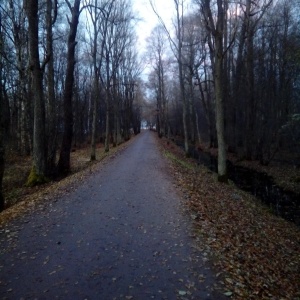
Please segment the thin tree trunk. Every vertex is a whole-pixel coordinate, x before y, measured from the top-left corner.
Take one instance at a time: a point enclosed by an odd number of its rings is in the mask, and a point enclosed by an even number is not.
[[[52,27],[56,20],[57,12],[57,0],[55,0],[54,7],[54,17],[52,20],[52,11],[53,9],[52,0],[47,0],[47,12],[46,16],[47,30],[47,52],[49,56],[49,59],[47,67],[48,71],[47,77],[48,87],[48,95],[49,115],[48,120],[49,124],[48,129],[48,138],[49,136],[48,145],[48,159],[47,164],[49,172],[54,172],[55,166],[56,155],[57,147],[57,140],[56,103],[55,91],[54,70],[53,44],[53,38]]]
[[[102,57],[100,60],[100,64],[98,69],[97,64],[97,50],[98,44],[97,37],[98,39],[99,28],[97,28],[99,18],[97,15],[98,5],[98,1],[96,0],[94,4],[95,4],[95,7],[89,9],[93,25],[93,41],[92,56],[93,60],[94,82],[94,89],[93,106],[92,123],[91,146],[91,153],[90,157],[91,161],[97,160],[96,159],[96,146],[97,126],[98,106],[100,89],[99,86],[99,68],[101,67],[101,63]],[[103,52],[103,45],[101,51]],[[102,40],[102,46],[104,42]]]
[[[94,79],[94,100],[93,107],[92,126],[91,147],[91,155],[90,157],[91,161],[97,160],[96,159],[96,142],[97,124],[97,116],[98,104],[99,86],[98,77],[96,77]],[[98,73],[96,69],[95,72],[95,76],[97,76]]]
[[[220,48],[219,52],[216,53],[215,68],[215,83],[216,105],[216,127],[217,131],[218,149],[218,180],[223,182],[227,182],[226,154],[225,136],[224,115],[224,107],[222,73],[223,68],[222,67],[223,63],[222,62],[222,52],[220,43],[222,43],[221,38],[218,42],[216,39],[216,49]]]
[[[223,47],[224,27],[224,16],[227,12],[225,10],[226,6],[222,0],[217,0],[218,14],[216,24],[213,18],[210,6],[210,0],[203,0],[203,13],[208,25],[207,28],[208,33],[211,33],[214,39],[215,47],[210,47],[210,53],[214,60],[213,69],[215,91],[216,105],[216,127],[217,131],[218,151],[218,180],[224,182],[228,182],[227,174],[226,159],[225,130],[224,121],[224,89],[222,77],[223,75],[223,59],[224,51]]]
[[[109,131],[110,133],[109,126],[110,119],[109,116],[110,118],[109,104],[107,99],[106,108],[106,123],[105,140],[105,152],[109,152]]]
[[[179,0],[174,0],[174,2],[176,9],[176,14],[177,20],[176,18],[177,26],[177,43],[178,59],[177,57],[179,73],[180,91],[182,103],[183,104],[182,113],[183,128],[184,136],[184,146],[186,155],[188,156],[189,154],[188,136],[187,115],[188,105],[186,97],[185,86],[184,82],[183,61],[183,56],[182,52],[183,44],[183,17],[180,13],[180,5]],[[182,2],[181,5],[183,5]]]
[[[223,43],[224,27],[223,29],[224,22],[224,18],[226,11],[222,7],[222,0],[218,0],[218,19],[216,27],[215,40],[215,68],[214,77],[215,83],[216,105],[216,123],[218,146],[218,180],[222,182],[227,182],[228,180],[227,176],[226,157],[225,131],[224,116],[224,97],[223,74]]]
[[[70,170],[70,155],[72,143],[73,133],[73,114],[72,103],[74,79],[75,57],[75,49],[77,42],[75,41],[79,19],[79,14],[80,0],[74,0],[74,5],[72,8],[68,0],[66,0],[72,14],[72,18],[69,23],[70,29],[68,40],[67,65],[66,77],[65,81],[64,94],[64,130],[63,137],[58,165],[58,173],[68,173]]]
[[[45,125],[45,107],[43,89],[43,71],[40,64],[39,53],[38,23],[38,0],[25,0],[25,7],[28,19],[29,44],[30,62],[30,67],[32,74],[32,87],[34,91],[34,123],[33,146],[33,166],[26,185],[33,185],[47,181],[45,177],[46,168]]]
[[[117,114],[116,127],[117,143],[117,145],[119,145],[123,142],[122,141],[120,126],[120,119],[118,115]]]
[[[3,187],[2,189],[4,171],[5,167],[5,144],[8,138],[8,134],[10,119],[10,115],[8,98],[6,93],[4,89],[4,85],[2,83],[2,77],[3,79],[2,70],[2,63],[0,60],[0,213],[5,207],[5,199],[3,193]],[[1,17],[0,20],[0,39],[2,39],[1,34]],[[0,40],[0,47],[2,46]]]
[[[0,128],[0,212],[4,210],[5,204],[5,198],[4,198],[2,185],[4,172],[5,166],[5,159],[4,161],[5,152],[4,139],[3,130],[4,129]],[[1,102],[1,98],[0,100]]]
[[[19,117],[18,128],[17,128],[19,135],[19,150],[22,155],[29,155],[31,150],[31,145],[29,137],[29,129],[27,125],[28,119],[28,103],[30,99],[27,94],[27,86],[29,85],[26,72],[26,68],[25,53],[27,49],[24,44],[28,36],[24,35],[24,25],[19,24],[25,24],[25,20],[26,16],[25,12],[19,13],[12,9],[11,10],[11,17],[12,25],[13,41],[16,53],[16,63],[18,74],[18,84],[16,88],[16,94],[18,99],[19,99],[17,112]],[[9,5],[13,9],[14,4],[13,0],[9,0]]]
[[[200,93],[200,99],[205,113],[205,117],[207,122],[208,127],[209,143],[209,148],[213,147],[214,142],[214,138],[213,131],[214,133],[213,126],[212,113],[210,108],[208,104],[209,101],[207,99],[205,102],[205,95],[203,89],[198,72],[196,72],[197,85],[198,85]],[[205,65],[204,68],[205,81],[204,82],[205,86],[205,90],[208,91],[209,89],[209,87],[207,83],[208,81],[206,67]],[[210,93],[207,93],[207,98],[209,94]],[[198,122],[197,125],[198,127]]]
[[[9,118],[10,114],[9,109],[9,105],[8,101],[7,96],[4,90],[4,86],[2,84],[2,63],[0,60],[0,213],[5,207],[5,199],[3,193],[2,185],[5,166],[5,142],[8,136],[7,132],[9,128],[9,123],[10,119]],[[1,17],[0,20],[0,39],[2,39],[1,34]],[[1,40],[0,42],[0,48],[1,46]]]
[[[247,111],[246,136],[246,157],[251,160],[253,157],[253,145],[255,136],[254,127],[255,118],[254,87],[254,50],[253,39],[254,33],[250,27],[249,30],[248,35],[246,46],[247,50],[246,65],[246,74],[247,98],[246,96],[247,102],[247,108],[246,113]]]
[[[193,68],[191,67],[189,67],[188,83],[189,87],[189,93],[190,97],[189,102],[189,117],[190,133],[190,137],[192,144],[195,144],[196,140],[196,132],[197,132],[195,116],[195,97],[193,79],[194,75],[193,72]],[[192,65],[191,61],[190,64],[191,65]]]
[[[113,136],[113,147],[116,147],[117,145],[117,116],[118,118],[117,114],[116,107],[114,107],[113,121],[114,125]]]
[[[196,124],[197,136],[198,140],[198,144],[201,145],[202,141],[199,127],[199,121],[198,114],[199,113],[195,112]]]
[[[93,116],[92,119],[92,127],[91,144],[91,153],[90,157],[91,161],[97,160],[96,159],[96,133],[97,115],[97,101],[95,96],[94,98]]]

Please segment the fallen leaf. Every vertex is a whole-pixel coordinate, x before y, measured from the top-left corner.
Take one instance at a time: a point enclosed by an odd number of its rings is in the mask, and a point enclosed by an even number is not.
[[[181,290],[179,291],[178,292],[180,296],[184,296],[188,293],[185,291]]]
[[[234,294],[230,291],[228,291],[223,294],[228,297],[229,297],[233,295]]]

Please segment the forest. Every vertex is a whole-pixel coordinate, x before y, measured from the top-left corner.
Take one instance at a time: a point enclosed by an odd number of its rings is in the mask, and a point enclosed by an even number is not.
[[[104,151],[108,152],[110,148],[130,139],[131,134],[138,134],[143,126],[155,129],[159,136],[182,141],[187,157],[191,147],[218,149],[218,180],[227,182],[226,160],[229,153],[241,160],[257,161],[264,166],[275,160],[299,168],[300,160],[300,0],[243,0],[239,1],[217,0],[193,0],[189,5],[183,0],[174,0],[174,16],[171,29],[156,9],[155,1],[150,1],[158,23],[147,40],[147,50],[141,54],[139,48],[136,27],[140,19],[134,8],[134,1],[125,0],[7,0],[0,3],[0,210],[5,209],[5,197],[2,186],[7,154],[32,158],[31,171],[24,185],[33,186],[70,172],[70,154],[73,148],[84,145],[90,148],[90,160],[96,160],[96,145],[102,142]]]

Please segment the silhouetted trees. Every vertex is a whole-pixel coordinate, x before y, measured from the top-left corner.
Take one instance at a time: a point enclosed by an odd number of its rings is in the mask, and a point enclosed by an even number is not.
[[[299,15],[299,1],[278,1],[264,0],[252,1],[246,0],[235,2],[224,0],[213,1],[207,0],[193,0],[193,11],[185,14],[184,2],[174,1],[176,7],[181,7],[180,14],[174,9],[173,29],[168,29],[159,15],[158,19],[165,30],[165,39],[169,39],[173,55],[168,55],[169,72],[165,76],[165,97],[172,100],[169,105],[168,114],[171,133],[179,135],[184,139],[188,137],[188,145],[194,145],[196,141],[202,147],[218,147],[218,168],[219,178],[226,180],[226,154],[229,150],[240,159],[258,160],[262,164],[268,164],[278,152],[289,149],[292,158],[297,157],[299,132],[293,129],[299,124],[300,103],[299,99],[300,87],[299,83],[300,71],[299,49],[300,44]],[[178,112],[184,115],[178,128]],[[173,67],[180,62],[181,67],[177,70]],[[174,42],[181,40],[179,44]]]
[[[52,176],[70,172],[70,155],[72,147],[92,141],[91,159],[95,159],[95,148],[97,142],[104,142],[108,152],[110,143],[116,145],[130,137],[131,128],[135,128],[135,133],[139,132],[138,126],[141,122],[141,109],[138,103],[137,95],[140,71],[140,67],[135,49],[136,38],[134,30],[135,18],[130,0],[111,1],[101,0],[72,1],[42,0],[8,0],[0,3],[1,21],[0,25],[1,33],[0,61],[1,65],[1,121],[0,144],[0,177],[2,182],[4,159],[4,150],[9,147],[11,152],[20,155],[31,155],[33,160],[31,172],[27,184],[32,185],[46,181]],[[4,206],[4,200],[0,206]]]

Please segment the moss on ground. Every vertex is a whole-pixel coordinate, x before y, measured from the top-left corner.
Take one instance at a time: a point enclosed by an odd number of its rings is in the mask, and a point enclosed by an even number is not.
[[[29,176],[25,185],[27,187],[31,187],[42,184],[49,182],[49,181],[46,176],[38,174],[37,175],[36,168],[33,166],[30,172]]]
[[[194,170],[194,166],[191,164],[185,161],[180,159],[170,152],[169,151],[165,151],[164,154],[166,157],[170,159],[174,162],[190,170]]]

